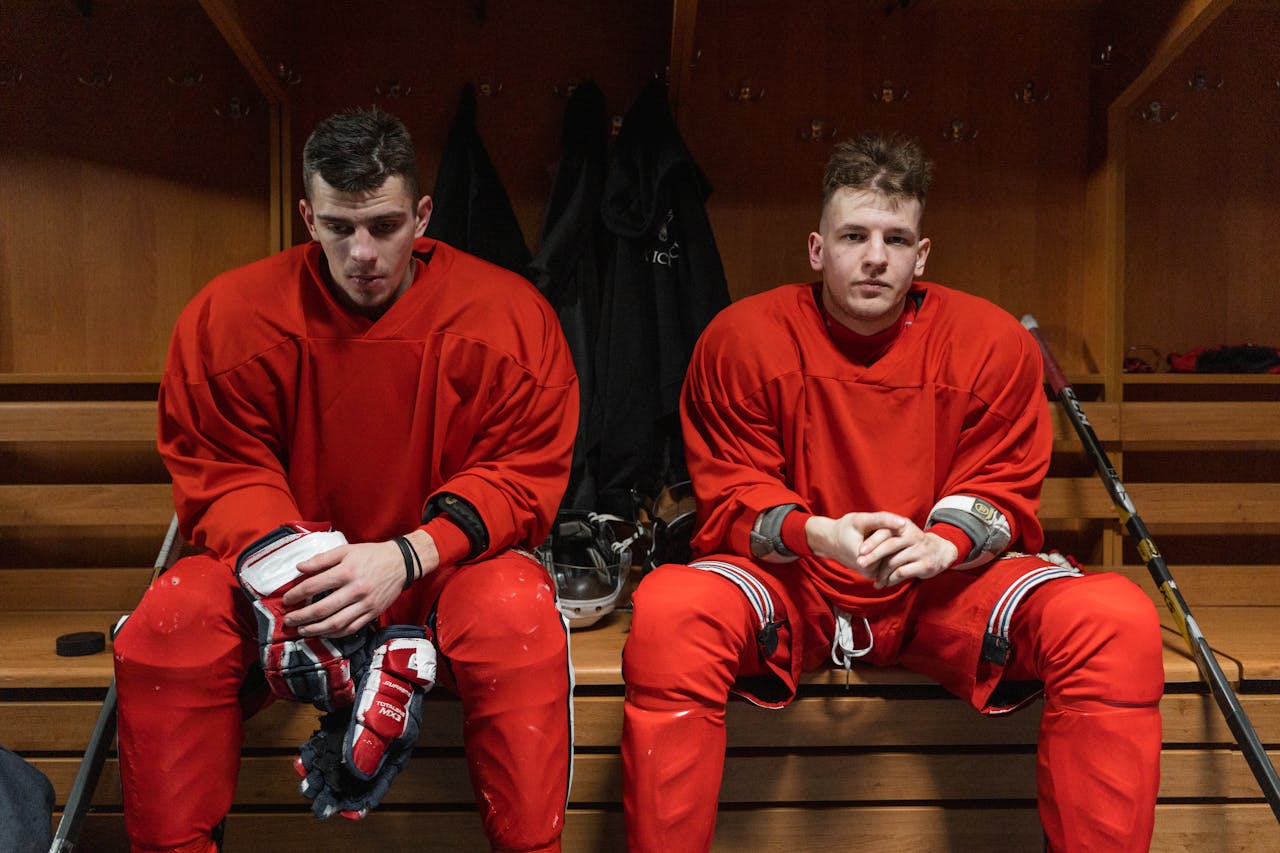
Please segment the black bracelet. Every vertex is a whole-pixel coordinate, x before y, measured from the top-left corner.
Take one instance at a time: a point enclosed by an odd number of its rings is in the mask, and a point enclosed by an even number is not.
[[[404,560],[406,577],[403,587],[406,591],[423,573],[423,567],[416,551],[405,536],[397,536],[393,540],[400,549]]]

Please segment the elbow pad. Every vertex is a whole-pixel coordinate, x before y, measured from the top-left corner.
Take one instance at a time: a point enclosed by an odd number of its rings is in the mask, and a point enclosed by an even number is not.
[[[488,550],[490,543],[487,527],[477,511],[469,502],[458,496],[450,493],[440,493],[429,499],[422,515],[423,525],[438,515],[446,515],[466,536],[470,545],[470,550],[463,560],[471,560]]]
[[[784,519],[791,512],[799,508],[798,504],[786,504],[767,509],[758,515],[750,534],[750,548],[752,557],[766,562],[781,563],[795,561],[799,556],[786,547],[782,540],[781,534]]]
[[[962,530],[974,544],[968,555],[961,555],[961,561],[952,568],[964,570],[983,565],[1001,554],[1011,543],[1011,531],[1007,518],[995,506],[980,498],[967,495],[955,495],[942,498],[931,510],[925,524],[925,530],[937,523],[950,524]]]

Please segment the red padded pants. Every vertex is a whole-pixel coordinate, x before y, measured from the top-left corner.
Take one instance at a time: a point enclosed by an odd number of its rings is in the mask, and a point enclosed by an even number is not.
[[[243,740],[242,721],[264,703],[242,699],[241,688],[258,654],[253,616],[230,568],[208,557],[185,558],[156,580],[114,641],[115,664],[119,701],[119,742],[126,824],[133,850],[205,853],[214,849],[210,834],[231,807]],[[569,703],[572,680],[565,629],[546,570],[530,558],[508,552],[487,560],[431,575],[401,596],[382,618],[385,624],[423,624],[434,608],[436,637],[441,656],[440,683],[462,699],[464,741],[470,774],[485,832],[494,851],[559,851],[567,794],[572,746]],[[431,727],[429,702],[422,726]]]
[[[1146,851],[1150,843],[1159,778],[1161,727],[1158,705],[1164,684],[1159,623],[1149,597],[1118,574],[1052,580],[1032,592],[1015,611],[1009,633],[1014,656],[1003,672],[1004,678],[1043,681],[1046,700],[1038,737],[1037,789],[1041,819],[1051,851]],[[813,633],[795,625],[785,593],[773,601],[777,620],[790,624],[767,672],[757,641],[758,616],[734,584],[710,572],[668,565],[646,576],[635,594],[633,623],[623,654],[627,688],[623,731],[624,803],[629,851],[633,853],[704,851],[711,849],[726,741],[725,706],[732,687],[756,676],[774,677],[789,666],[791,638]],[[948,596],[917,596],[903,629],[911,634],[914,623],[929,619],[933,637],[950,618],[952,632],[983,632],[987,626],[969,616],[952,618],[945,608]],[[929,653],[915,636],[905,646],[911,660],[928,660]]]

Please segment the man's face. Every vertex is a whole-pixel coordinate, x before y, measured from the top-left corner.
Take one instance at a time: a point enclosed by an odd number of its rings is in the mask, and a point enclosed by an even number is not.
[[[425,232],[431,211],[431,199],[425,195],[415,204],[400,176],[391,176],[377,189],[364,192],[343,192],[335,189],[318,174],[312,177],[310,198],[301,200],[299,208],[312,237],[321,244],[336,298],[349,310],[375,319],[383,314],[408,287],[413,278],[412,251],[414,240]]]
[[[842,188],[832,196],[823,211],[818,232],[810,233],[808,241],[809,257],[812,268],[822,274],[824,307],[836,321],[860,334],[871,335],[888,328],[895,323],[904,305],[907,292],[915,278],[923,274],[931,241],[918,235],[923,207],[917,200],[888,197],[880,191]]]

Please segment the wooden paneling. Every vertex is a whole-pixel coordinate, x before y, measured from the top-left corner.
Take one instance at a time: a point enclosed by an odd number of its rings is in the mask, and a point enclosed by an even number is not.
[[[999,807],[978,805],[947,808],[932,806],[849,806],[817,810],[789,808],[720,812],[714,853],[821,853],[854,847],[882,850],[925,850],[954,853],[982,850],[994,853],[1021,853],[1040,849],[1043,839],[1033,804]],[[307,813],[233,814],[228,820],[226,842],[229,849],[260,847],[283,853],[313,853],[319,840],[338,849],[396,849],[408,838],[431,838],[432,850],[441,853],[484,853],[488,850],[474,813],[386,811],[358,823],[339,820],[318,823]],[[1206,850],[1235,853],[1269,853],[1274,847],[1275,817],[1267,805],[1207,803],[1158,805],[1151,853],[1183,853]],[[571,809],[566,818],[564,850],[585,853],[604,853],[621,849],[625,842],[622,815],[618,810]],[[99,853],[127,853],[120,815],[90,815],[85,831]]]
[[[959,801],[1035,799],[1035,753],[1026,750],[1015,753],[850,752],[834,755],[792,754],[728,755],[719,799],[722,805],[771,803],[779,806],[788,805],[926,801],[942,804]],[[1167,798],[1248,798],[1254,795],[1255,780],[1242,757],[1215,750],[1170,750],[1162,759],[1160,796]],[[380,808],[388,809],[430,802],[439,806],[470,807],[474,801],[464,757],[419,752],[397,779]],[[303,804],[291,753],[272,756],[246,756],[242,761],[235,799],[242,808]],[[622,795],[621,756],[589,753],[575,756],[571,804],[620,803]],[[79,763],[73,758],[41,758],[31,762],[53,781],[58,804],[64,804]],[[106,763],[95,806],[121,807],[118,766],[114,758]]]
[[[1068,371],[1086,370],[1083,329],[1102,318],[1083,315],[1083,294],[1097,283],[1085,281],[1083,244],[1089,73],[1090,10],[1083,4],[1002,4],[997,14],[981,3],[936,3],[895,11],[876,4],[810,0],[789,6],[785,17],[771,0],[700,0],[696,38],[700,54],[681,104],[687,141],[716,189],[708,204],[733,294],[740,297],[784,282],[812,279],[805,255],[805,236],[816,227],[820,206],[822,169],[833,142],[870,129],[916,137],[935,162],[935,178],[923,229],[935,242],[925,277],[989,297],[1016,315],[1032,311],[1062,344],[1060,358]],[[800,137],[815,117],[826,121],[835,138],[809,143]],[[973,140],[959,144],[942,140],[954,120],[963,121]],[[1048,102],[1020,103],[1014,94],[1031,81]],[[747,103],[729,97],[744,80],[764,97]],[[907,99],[886,103],[873,97],[887,82]]]
[[[1127,152],[1124,331],[1124,346],[1151,346],[1166,354],[1214,344],[1279,345],[1272,294],[1280,272],[1280,251],[1270,230],[1280,193],[1280,148],[1276,143],[1275,128],[1280,125],[1280,99],[1275,98],[1274,48],[1280,41],[1280,6],[1242,3],[1226,10],[1168,64],[1167,70],[1152,81],[1125,116]],[[1164,114],[1176,113],[1175,120],[1154,125],[1137,114],[1156,99],[1164,105]],[[1204,73],[1209,87],[1199,91],[1188,84],[1199,69]]]
[[[1034,745],[1038,726],[1040,703],[1005,718],[985,718],[959,700],[947,697],[848,695],[811,695],[802,689],[801,700],[781,711],[763,709],[738,700],[728,706],[729,749],[738,756],[760,749],[828,752],[846,747],[904,751],[940,746],[988,747],[997,752],[1018,752]],[[6,734],[6,747],[23,753],[79,753],[84,749],[101,704],[89,701],[20,701],[0,702],[0,725]],[[1228,743],[1233,739],[1212,696],[1171,692],[1162,698],[1163,740],[1170,747]],[[251,719],[246,726],[246,750],[289,750],[304,741],[315,728],[318,712],[309,707],[279,702]],[[619,745],[622,727],[622,695],[581,695],[575,698],[575,745],[589,752],[607,751]],[[419,750],[443,752],[461,745],[461,713],[458,701],[432,693],[427,702]],[[1280,743],[1280,699],[1273,694],[1244,694],[1239,699],[1264,744]]]
[[[104,484],[0,485],[0,527],[54,526],[60,527],[160,525],[161,531],[173,512],[172,490],[168,484],[158,483],[137,484]]]
[[[215,274],[263,255],[268,247],[266,113],[255,89],[201,9],[193,2],[148,3],[142,13],[119,3],[91,4],[92,14],[80,15],[75,5],[19,0],[0,5],[0,29],[6,34],[5,65],[21,69],[21,79],[5,88],[0,108],[0,374],[159,374],[174,317],[196,289]],[[228,118],[233,97],[249,112],[241,119]]]
[[[1193,457],[1200,455],[1194,451],[1219,449],[1250,450],[1274,449],[1280,445],[1280,402],[1223,402],[1211,403],[1193,402],[1151,403],[1129,402],[1123,405],[1122,439],[1127,449],[1173,449],[1190,450]],[[1280,469],[1271,473],[1280,477]]]
[[[402,118],[413,135],[424,191],[430,193],[463,85],[489,83],[498,94],[478,98],[477,126],[514,208],[531,250],[537,247],[560,146],[561,125],[568,87],[590,79],[600,86],[611,114],[623,115],[646,83],[666,70],[670,42],[671,0],[643,0],[604,7],[590,0],[571,0],[550,5],[526,0],[498,3],[395,0],[378,4],[376,12],[362,13],[359,27],[350,26],[351,4],[335,0],[295,2],[284,59],[301,81],[288,89],[296,155],[315,122],[341,109],[376,103]],[[294,194],[301,194],[301,158],[294,158]],[[295,214],[295,240],[306,238]],[[361,57],[360,61],[333,61],[338,57]]]

